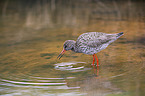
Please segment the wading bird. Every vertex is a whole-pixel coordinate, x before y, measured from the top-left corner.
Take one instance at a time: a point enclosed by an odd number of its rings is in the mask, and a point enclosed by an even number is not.
[[[123,32],[114,34],[108,34],[100,32],[87,32],[89,33],[84,33],[78,37],[78,39],[76,41],[72,40],[66,40],[64,43],[62,52],[61,52],[57,58],[59,59],[63,56],[66,51],[71,50],[77,53],[82,53],[86,54],[93,55],[93,64],[92,62],[93,66],[95,61],[95,56],[97,61],[97,66],[99,66],[98,57],[97,59],[96,53],[97,53],[102,50],[106,48],[109,44],[113,42],[121,36],[123,35]]]

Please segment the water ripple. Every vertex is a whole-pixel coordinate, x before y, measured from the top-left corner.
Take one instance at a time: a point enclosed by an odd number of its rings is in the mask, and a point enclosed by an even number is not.
[[[64,78],[50,78],[36,77],[31,77],[37,79],[35,80],[31,79],[33,80],[27,80],[26,78],[25,82],[24,79],[20,79],[18,80],[20,81],[15,80],[1,79],[0,80],[0,85],[3,86],[17,87],[30,88],[28,87],[33,88],[45,88],[49,89],[47,88],[54,89],[74,89],[81,88],[76,86],[74,87],[68,87],[67,85],[67,81],[66,83]],[[76,77],[67,77],[69,78],[65,78],[68,79],[72,79]],[[23,80],[24,81],[21,81],[19,80]],[[40,79],[45,79],[43,80]]]
[[[85,62],[61,62],[63,63],[59,63],[55,64],[55,68],[56,70],[67,71],[75,72],[84,71],[92,69],[90,68],[86,68],[83,66],[79,66],[75,67],[77,66],[74,67],[74,65],[83,63],[87,63]]]
[[[34,85],[63,85],[67,83],[43,83],[39,82],[41,83],[36,83],[24,82],[13,81],[1,79],[0,80],[5,82],[17,84],[21,84]]]

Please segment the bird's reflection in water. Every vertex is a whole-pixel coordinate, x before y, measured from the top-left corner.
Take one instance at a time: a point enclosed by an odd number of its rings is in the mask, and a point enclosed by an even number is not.
[[[94,73],[94,74],[96,77],[97,79],[99,76],[99,66],[92,65]]]

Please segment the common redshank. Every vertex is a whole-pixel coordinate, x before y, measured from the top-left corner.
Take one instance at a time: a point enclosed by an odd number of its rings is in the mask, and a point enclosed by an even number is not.
[[[123,35],[123,32],[114,34],[108,34],[100,32],[87,32],[89,33],[84,33],[80,35],[76,41],[72,40],[66,40],[64,43],[62,52],[59,54],[57,58],[59,59],[63,56],[66,51],[71,50],[77,53],[82,53],[86,54],[93,55],[93,64],[92,62],[93,66],[95,61],[95,56],[97,61],[97,66],[99,66],[98,57],[97,59],[96,53],[97,53],[102,50],[106,48],[109,44],[113,42],[121,36]]]

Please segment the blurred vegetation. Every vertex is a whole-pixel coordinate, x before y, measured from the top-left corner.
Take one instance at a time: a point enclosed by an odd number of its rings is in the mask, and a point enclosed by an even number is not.
[[[63,26],[70,27],[75,26],[73,27],[81,26],[82,22],[84,24],[88,24],[93,20],[130,20],[143,21],[144,23],[145,17],[145,11],[144,13],[145,5],[144,7],[145,1],[143,0],[1,0],[0,3],[0,11],[1,15],[0,16],[2,20],[2,24],[8,23],[10,24],[14,22],[17,24],[17,23],[21,24],[26,27],[37,29],[42,29],[40,28]]]

